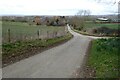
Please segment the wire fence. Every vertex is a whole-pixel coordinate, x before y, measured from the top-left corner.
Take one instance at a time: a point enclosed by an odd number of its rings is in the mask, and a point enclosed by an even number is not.
[[[44,31],[44,32],[40,30],[35,30],[37,31],[32,34],[29,34],[21,32],[18,33],[20,34],[16,33],[18,34],[13,34],[11,29],[7,29],[9,30],[5,30],[7,31],[5,36],[4,34],[2,37],[2,42],[5,43],[13,43],[17,41],[26,41],[39,39],[44,40],[53,38],[60,37],[66,35],[67,31],[65,30],[51,31]]]

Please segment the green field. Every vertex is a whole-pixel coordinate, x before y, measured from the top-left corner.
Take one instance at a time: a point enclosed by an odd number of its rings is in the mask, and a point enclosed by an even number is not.
[[[86,22],[85,24],[85,28],[92,28],[105,27],[113,29],[118,29],[119,27],[117,23],[96,23],[90,22]]]
[[[112,37],[119,36],[119,32],[120,28],[118,25],[120,25],[120,24],[116,23],[96,23],[89,21],[90,22],[85,22],[83,26],[84,27],[75,27],[73,28],[77,30],[74,30],[81,34],[93,36],[111,36]]]
[[[1,35],[2,31],[2,21],[0,21],[0,35]],[[1,37],[1,36],[0,36],[0,37]]]
[[[39,31],[40,31],[40,35],[43,35],[47,33],[48,31],[50,33],[55,32],[64,31],[64,28],[62,27],[56,27],[50,26],[36,25],[29,25],[28,23],[20,22],[8,22],[10,21],[6,22],[8,21],[3,21],[2,24],[2,33],[4,40],[8,39],[8,29],[10,29],[10,34],[11,38],[15,38],[13,39],[17,38],[16,39],[20,37],[21,39],[21,36],[36,37],[38,32]]]
[[[119,77],[118,73],[119,75],[119,71],[118,71],[120,66],[119,63],[118,55],[119,56],[120,56],[119,52],[120,46],[120,44],[117,43],[120,43],[120,38],[112,38],[110,39],[102,39],[94,40],[92,44],[92,48],[88,61],[88,65],[94,69],[95,69],[96,73],[96,77],[99,78],[117,78]]]

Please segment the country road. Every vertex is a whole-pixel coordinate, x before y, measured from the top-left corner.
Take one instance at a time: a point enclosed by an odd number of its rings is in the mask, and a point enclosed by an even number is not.
[[[89,43],[94,37],[84,36],[75,32],[71,30],[69,26],[68,25],[68,30],[75,36],[72,39],[65,43],[56,47],[52,48],[41,53],[26,59],[22,60],[18,62],[3,68],[2,71],[2,77],[5,78],[71,78],[75,71],[79,68],[80,68],[83,62],[84,57],[88,47]]]

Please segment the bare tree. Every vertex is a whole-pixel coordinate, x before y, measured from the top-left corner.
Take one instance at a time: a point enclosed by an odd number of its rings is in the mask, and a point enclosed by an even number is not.
[[[76,15],[72,17],[71,22],[73,24],[74,28],[79,30],[83,30],[86,22],[89,18],[90,12],[91,14],[90,10],[79,10]]]
[[[89,16],[91,14],[90,10],[79,10],[77,13],[78,16]]]

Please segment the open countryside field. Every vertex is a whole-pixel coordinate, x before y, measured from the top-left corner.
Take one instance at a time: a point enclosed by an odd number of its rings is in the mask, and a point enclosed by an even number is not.
[[[2,21],[0,21],[0,30],[2,30]]]
[[[120,24],[114,23],[96,23],[90,22],[86,22],[85,24],[85,28],[94,28],[105,27],[113,29],[119,29],[120,27],[118,25]]]
[[[2,27],[2,21],[0,21],[0,27]]]
[[[0,33],[2,33],[2,21],[0,21]],[[1,35],[0,38],[2,37]]]
[[[114,37],[112,36],[116,37],[114,36],[119,36],[120,32],[120,27],[119,26],[120,24],[118,23],[101,23],[103,22],[99,23],[95,23],[91,21],[86,21],[88,22],[85,22],[82,29],[81,28],[80,26],[76,28],[74,28],[76,32],[86,35],[95,36],[109,36]]]
[[[17,22],[13,22],[3,21],[2,24],[2,28],[3,42],[8,42],[9,35],[12,42],[13,40],[13,42],[18,40],[22,40],[29,39],[27,40],[32,39],[37,39],[38,38],[38,34],[40,38],[44,38],[49,36],[50,37],[54,37],[54,34],[53,33],[57,32],[57,36],[61,36],[65,34],[65,32],[64,27],[56,27],[50,26],[36,25],[30,25],[27,23]],[[11,31],[8,31],[9,30]]]

